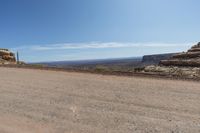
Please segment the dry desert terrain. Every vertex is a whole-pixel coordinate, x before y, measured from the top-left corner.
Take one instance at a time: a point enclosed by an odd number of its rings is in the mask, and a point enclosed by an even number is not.
[[[62,72],[42,70],[21,69],[13,68],[0,68],[0,133],[152,133],[158,132],[167,133],[176,133],[180,132],[187,133],[200,133],[200,83],[196,82],[161,79],[156,79],[136,77],[131,77],[109,76],[92,74],[69,72]]]

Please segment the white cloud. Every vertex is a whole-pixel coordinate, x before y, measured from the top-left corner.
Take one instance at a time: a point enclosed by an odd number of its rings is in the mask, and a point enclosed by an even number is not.
[[[91,42],[89,43],[66,43],[54,44],[38,45],[34,45],[22,46],[17,48],[13,48],[13,50],[24,50],[41,51],[56,50],[60,50],[77,49],[94,49],[111,48],[121,48],[142,47],[161,47],[159,48],[168,47],[180,47],[184,46],[185,47],[189,47],[196,43],[128,43],[110,42]]]

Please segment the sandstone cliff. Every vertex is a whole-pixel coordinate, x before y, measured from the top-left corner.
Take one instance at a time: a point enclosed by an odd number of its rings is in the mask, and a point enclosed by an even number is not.
[[[179,53],[174,55],[169,59],[163,60],[160,61],[159,65],[153,65],[145,67],[144,72],[146,73],[150,73],[159,75],[163,75],[173,77],[187,78],[198,79],[200,80],[200,43],[199,43],[195,45],[190,49],[186,52]]]
[[[162,60],[160,61],[160,65],[169,66],[184,66],[189,67],[187,66],[192,67],[200,67],[200,42],[196,45],[195,45],[190,49],[186,52],[179,53],[171,57],[170,59],[166,60]]]
[[[0,64],[15,64],[16,62],[15,54],[7,49],[0,49]]]

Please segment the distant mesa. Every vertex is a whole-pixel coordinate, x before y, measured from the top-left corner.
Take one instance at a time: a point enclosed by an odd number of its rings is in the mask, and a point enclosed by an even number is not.
[[[0,48],[0,64],[16,64],[17,63],[16,60],[15,54],[7,49]]]
[[[174,55],[169,59],[165,60],[161,60],[160,63],[160,65],[169,66],[184,66],[188,67],[186,66],[193,67],[199,67],[200,65],[200,41],[199,43],[195,45],[190,49],[186,52],[179,53]]]
[[[148,64],[153,65],[155,65],[160,64],[158,63],[162,60],[168,60],[169,59],[176,54],[178,53],[165,53],[167,54],[162,54],[148,55],[144,55],[142,59],[142,63],[148,65]]]

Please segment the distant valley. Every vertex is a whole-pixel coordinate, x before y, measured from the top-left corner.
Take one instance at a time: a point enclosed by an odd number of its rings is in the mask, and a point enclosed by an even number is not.
[[[148,65],[157,65],[160,61],[161,60],[168,59],[173,55],[176,53],[168,53],[166,54],[147,55],[146,55],[142,57],[136,57],[124,58],[106,59],[89,60],[71,61],[56,61],[48,62],[32,63],[34,64],[38,64],[50,67],[54,67],[70,69],[74,69],[89,70],[97,69],[100,70],[106,70],[111,71],[109,70],[116,71],[132,71],[136,68],[140,68],[144,67]]]

